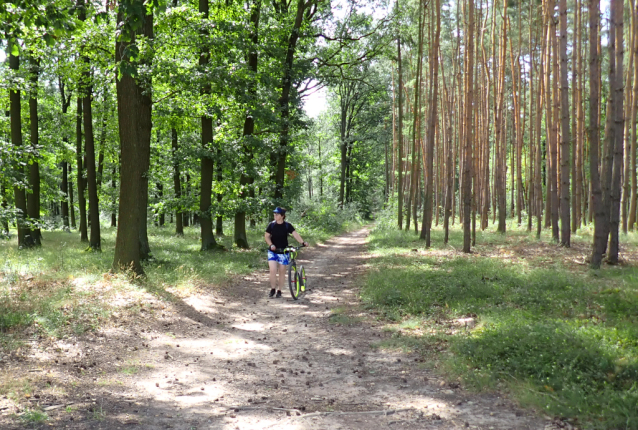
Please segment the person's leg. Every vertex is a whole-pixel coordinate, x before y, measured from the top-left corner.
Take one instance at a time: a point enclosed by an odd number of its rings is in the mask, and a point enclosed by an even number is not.
[[[279,274],[279,286],[278,290],[282,290],[283,289],[285,285],[286,273],[288,267],[287,265],[279,264],[278,270]]]
[[[268,261],[269,267],[269,277],[271,289],[269,296],[272,297],[274,296],[276,287],[277,287],[277,280],[276,278],[278,269],[278,265],[277,261],[271,260]]]

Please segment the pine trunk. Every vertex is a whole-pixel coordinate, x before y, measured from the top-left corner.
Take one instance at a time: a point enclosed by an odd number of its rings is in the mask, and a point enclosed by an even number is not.
[[[603,201],[602,190],[598,166],[599,160],[599,127],[600,73],[599,69],[598,40],[600,5],[600,0],[589,0],[589,24],[590,32],[589,36],[590,44],[589,49],[590,53],[589,80],[590,87],[589,102],[589,131],[590,153],[590,169],[592,204],[592,209],[595,215],[594,223],[594,239],[590,266],[594,269],[599,269],[602,261],[605,246],[607,239],[607,232],[608,219],[607,212]]]
[[[569,110],[569,94],[568,75],[567,52],[567,0],[560,0],[559,4],[560,26],[560,69],[561,91],[561,136],[560,155],[561,177],[561,201],[560,205],[561,221],[560,244],[565,247],[570,247],[571,235],[570,206],[570,146],[571,140]]]
[[[609,144],[613,149],[609,148],[613,153],[613,165],[610,192],[610,233],[608,255],[607,261],[611,264],[619,264],[619,239],[620,205],[622,186],[621,176],[623,169],[623,146],[624,116],[623,105],[624,101],[623,88],[623,59],[624,55],[623,34],[624,29],[623,6],[623,0],[611,0],[611,30],[610,39],[615,38],[615,51],[609,55],[615,55],[615,71],[610,78],[612,103],[613,131],[610,137]]]

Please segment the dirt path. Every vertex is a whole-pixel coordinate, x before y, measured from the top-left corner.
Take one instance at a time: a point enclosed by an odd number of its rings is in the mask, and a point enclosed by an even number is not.
[[[115,319],[112,328],[93,335],[62,341],[24,358],[16,379],[31,371],[34,390],[28,401],[36,404],[50,416],[43,424],[19,423],[11,414],[17,412],[0,402],[0,428],[121,429],[383,429],[548,429],[552,424],[515,408],[511,403],[497,397],[473,395],[439,381],[415,356],[376,350],[370,345],[390,335],[368,317],[353,324],[338,324],[336,316],[344,309],[355,309],[358,303],[354,281],[365,269],[364,241],[368,232],[364,229],[338,237],[302,253],[301,261],[307,268],[311,291],[299,301],[293,301],[286,291],[283,299],[268,299],[267,271],[262,270],[213,295],[196,295],[169,308],[149,296],[132,306],[139,306],[134,319]],[[26,419],[29,411],[23,408],[20,416]]]

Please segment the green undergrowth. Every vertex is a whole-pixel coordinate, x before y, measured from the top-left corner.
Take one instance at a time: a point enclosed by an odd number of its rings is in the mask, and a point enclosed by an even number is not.
[[[118,308],[140,311],[139,304],[145,301],[144,297],[152,296],[155,300],[173,302],[204,288],[216,288],[229,283],[236,276],[267,268],[265,257],[266,246],[263,238],[265,224],[247,230],[250,249],[244,250],[233,246],[231,223],[226,226],[228,235],[216,238],[226,250],[218,252],[200,252],[199,226],[184,228],[184,237],[174,235],[174,226],[149,228],[149,240],[153,259],[143,264],[146,276],[142,278],[110,273],[113,260],[116,229],[102,226],[102,252],[87,251],[86,243],[81,243],[77,232],[44,231],[41,248],[18,250],[15,236],[10,240],[0,240],[0,346],[7,350],[18,349],[25,340],[36,340],[46,337],[58,338],[97,329]],[[356,224],[351,223],[338,226],[308,228],[309,222],[289,217],[305,240],[314,244]]]
[[[522,403],[554,416],[570,418],[584,428],[609,429],[638,429],[638,268],[628,265],[612,267],[607,265],[601,271],[590,271],[586,265],[572,263],[579,258],[575,249],[587,250],[592,236],[588,230],[573,238],[573,249],[564,249],[552,244],[545,232],[540,241],[522,229],[510,225],[507,236],[489,232],[477,233],[477,244],[472,255],[461,254],[462,233],[458,228],[451,231],[449,245],[443,245],[443,231],[437,228],[432,231],[432,247],[428,250],[413,232],[400,232],[386,220],[377,224],[369,239],[369,249],[374,255],[362,292],[364,303],[385,315],[393,334],[381,347],[399,347],[420,352],[450,377],[462,379],[467,386],[480,390],[508,390]],[[637,236],[621,237],[624,246],[635,249]]]

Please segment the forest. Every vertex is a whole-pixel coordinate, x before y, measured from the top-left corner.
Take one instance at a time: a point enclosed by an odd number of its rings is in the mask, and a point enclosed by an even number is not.
[[[465,253],[475,244],[477,220],[481,231],[493,225],[504,234],[508,217],[531,230],[551,229],[553,240],[569,248],[571,234],[590,223],[596,226],[590,265],[596,269],[602,262],[619,263],[619,233],[635,229],[636,220],[636,113],[638,86],[634,2],[613,2],[602,12],[600,3],[566,2],[393,3],[331,4],[324,2],[251,3],[78,1],[74,2],[8,1],[1,8],[6,55],[1,68],[6,115],[2,122],[2,214],[4,235],[15,224],[20,249],[39,245],[44,229],[79,229],[81,241],[93,250],[101,250],[100,225],[105,222],[118,229],[113,266],[143,272],[141,262],[151,257],[146,226],[173,224],[177,236],[191,223],[200,224],[202,250],[218,249],[215,236],[223,234],[223,220],[233,220],[234,246],[247,249],[246,225],[268,217],[268,210],[278,205],[293,207],[303,201],[326,201],[338,210],[350,205],[368,218],[381,208],[395,204],[399,228],[414,228],[429,247],[432,224],[463,223]],[[320,89],[328,91],[329,109],[317,118],[308,118],[303,109],[304,101]]]
[[[362,302],[405,330],[409,321],[435,325],[428,345],[443,345],[463,360],[446,375],[488,379],[529,383],[546,412],[589,422],[593,428],[638,428],[638,416],[631,406],[638,399],[636,245],[637,216],[638,0],[396,0],[392,1],[258,0],[0,0],[0,187],[0,305],[0,345],[11,350],[6,334],[35,324],[54,337],[64,337],[64,324],[41,316],[64,308],[51,291],[32,310],[28,297],[15,288],[33,275],[47,286],[88,274],[94,287],[105,279],[125,279],[170,302],[182,286],[193,294],[205,281],[219,286],[258,268],[258,254],[266,249],[262,235],[275,207],[287,207],[289,219],[315,244],[365,225],[371,229],[367,250],[375,256],[362,283]],[[566,356],[540,370],[538,357],[495,341],[502,335],[547,356],[531,333],[545,333],[547,343],[560,332]],[[472,340],[441,340],[441,320],[467,318],[485,321]],[[108,317],[91,304],[77,302],[65,318],[88,318],[84,329],[99,327]],[[509,321],[493,309],[510,306],[517,319]],[[611,332],[587,332],[589,324],[604,324]],[[561,365],[576,372],[556,383]],[[551,273],[535,272],[550,266],[560,274],[550,283]],[[533,284],[524,300],[519,289],[526,281]],[[545,318],[553,319],[537,330],[527,329]]]

